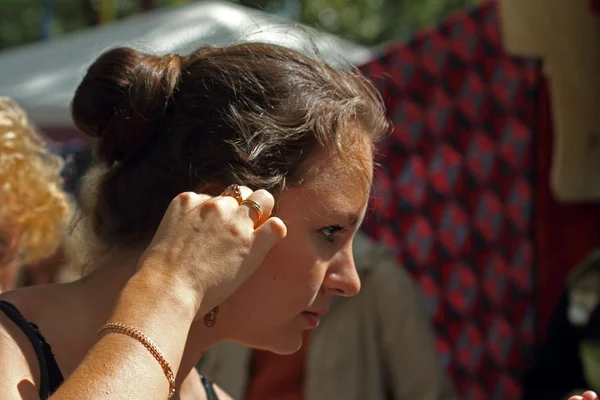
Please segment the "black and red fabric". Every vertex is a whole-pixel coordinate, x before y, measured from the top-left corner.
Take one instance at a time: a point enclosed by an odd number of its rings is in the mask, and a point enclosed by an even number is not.
[[[536,101],[541,79],[541,65],[538,61],[508,57],[502,48],[497,5],[492,2],[451,16],[440,25],[419,33],[406,43],[390,46],[381,57],[363,66],[362,71],[373,80],[381,92],[394,127],[393,133],[382,142],[378,156],[381,167],[376,170],[372,210],[363,228],[374,239],[384,242],[397,256],[398,261],[411,272],[423,291],[437,333],[437,347],[462,399],[516,399],[520,394],[519,378],[535,338],[533,275],[533,212],[534,144],[537,113]]]

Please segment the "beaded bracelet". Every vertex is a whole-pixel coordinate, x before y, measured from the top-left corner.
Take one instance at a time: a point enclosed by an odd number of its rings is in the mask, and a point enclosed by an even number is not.
[[[137,329],[121,323],[113,322],[109,322],[102,326],[98,333],[98,337],[104,332],[111,332],[125,334],[137,340],[146,347],[149,351],[159,363],[161,366],[169,383],[169,393],[168,398],[171,398],[175,392],[175,377],[170,366],[170,365],[153,341]]]

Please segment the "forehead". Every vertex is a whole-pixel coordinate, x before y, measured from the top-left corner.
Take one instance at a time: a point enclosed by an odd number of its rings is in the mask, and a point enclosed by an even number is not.
[[[360,170],[354,170],[347,167],[340,167],[338,172],[330,169],[319,174],[317,178],[306,184],[293,187],[286,190],[279,196],[278,207],[280,211],[299,213],[316,217],[327,215],[352,219],[361,218],[369,198],[372,176],[372,161],[369,161],[368,166]]]
[[[368,198],[363,190],[357,191],[346,190],[344,189],[337,191],[332,188],[324,188],[322,191],[317,188],[305,187],[300,186],[286,189],[279,197],[277,212],[278,216],[285,220],[290,218],[330,220],[334,220],[344,223],[354,224],[361,219],[365,211]]]
[[[323,150],[307,160],[304,171],[304,178],[299,184],[284,191],[279,197],[279,207],[292,204],[298,209],[308,204],[314,212],[342,213],[360,215],[367,203],[370,192],[373,175],[373,153],[372,144],[358,124],[353,124],[347,127],[350,140],[342,153],[336,149],[328,151]]]
[[[352,185],[359,185],[370,188],[373,171],[373,144],[361,126],[356,122],[345,127],[344,143],[328,149],[322,149],[307,159],[302,169],[304,175],[301,185],[316,186],[336,186],[339,180],[343,180]]]

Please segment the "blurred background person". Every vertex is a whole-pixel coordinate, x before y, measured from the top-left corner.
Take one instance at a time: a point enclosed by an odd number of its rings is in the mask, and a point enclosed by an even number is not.
[[[566,400],[571,396],[583,393],[587,388],[600,392],[600,247],[591,252],[571,273],[568,277],[565,290],[554,312],[546,340],[537,349],[533,366],[525,375],[523,382],[524,391],[523,400]]]
[[[62,180],[60,176],[63,164],[62,159],[50,152],[45,141],[30,122],[22,109],[14,101],[0,96],[0,292],[9,290],[15,287],[18,281],[34,283],[36,279],[36,270],[32,269],[30,274],[21,268],[26,265],[34,266],[39,263],[37,270],[45,274],[50,270],[52,276],[46,278],[49,282],[60,272],[58,267],[66,261],[60,249],[64,237],[63,232],[70,213],[70,202],[68,196],[62,189]]]
[[[306,336],[301,350],[291,355],[277,355],[268,351],[252,350],[236,343],[224,343],[211,348],[202,359],[199,368],[210,376],[235,398],[250,400],[352,399],[445,400],[457,399],[454,390],[439,361],[436,352],[433,333],[419,291],[406,271],[398,267],[389,253],[359,231],[353,242],[355,261],[361,280],[361,292],[353,298],[334,299],[329,313],[322,318],[320,326],[310,337]]]

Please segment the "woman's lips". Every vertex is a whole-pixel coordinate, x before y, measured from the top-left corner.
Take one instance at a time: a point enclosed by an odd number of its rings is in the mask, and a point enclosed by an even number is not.
[[[321,309],[323,310],[308,311],[308,310],[303,312],[302,315],[308,323],[310,327],[310,328],[314,329],[315,328],[319,325],[320,318],[328,312],[328,309]]]
[[[301,314],[308,323],[310,328],[313,329],[317,328],[319,324],[320,318],[318,314],[313,312],[306,311]]]

